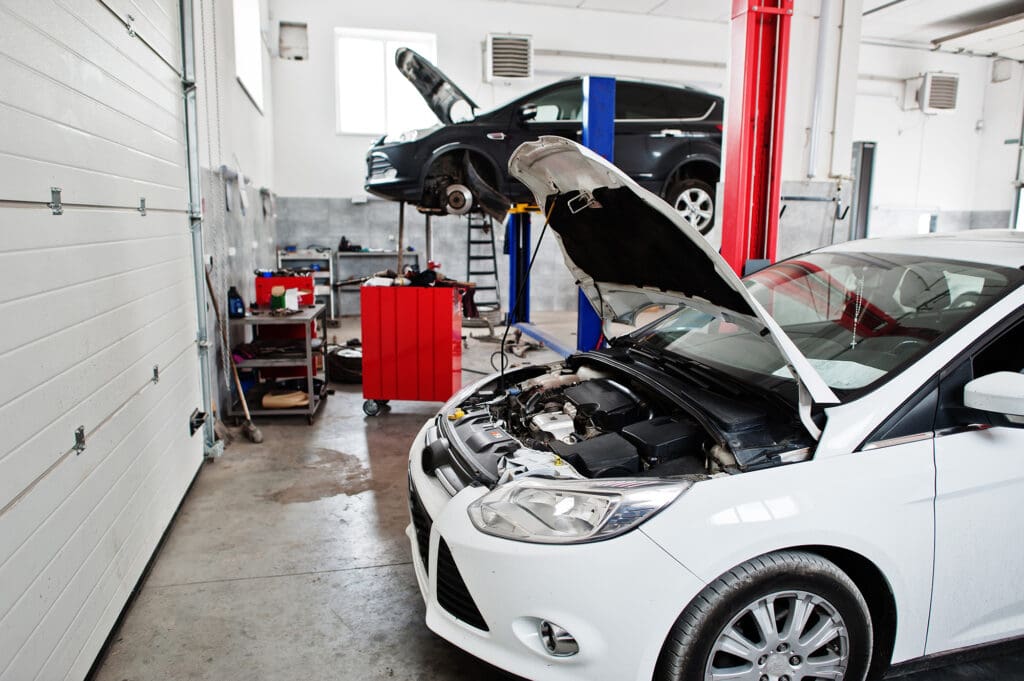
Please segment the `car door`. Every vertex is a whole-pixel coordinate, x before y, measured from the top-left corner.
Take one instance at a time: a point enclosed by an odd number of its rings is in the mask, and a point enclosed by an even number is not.
[[[932,606],[927,644],[927,654],[951,650],[1024,634],[1024,513],[1020,510],[1024,494],[1024,428],[988,425],[989,415],[965,409],[963,402],[964,387],[971,379],[999,371],[1024,371],[1024,320],[1019,317],[1007,328],[995,331],[984,345],[944,373],[941,379],[939,407],[936,419],[935,457],[936,467],[936,532]]]
[[[701,122],[713,109],[717,100],[707,94],[685,89],[646,83],[619,81],[616,86],[615,153],[615,164],[647,188],[659,193],[666,176],[687,156],[693,139],[707,137],[710,133]]]

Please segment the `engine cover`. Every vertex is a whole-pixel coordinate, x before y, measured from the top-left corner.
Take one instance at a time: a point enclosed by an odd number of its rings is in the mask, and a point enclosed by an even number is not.
[[[566,388],[563,396],[577,407],[578,413],[589,417],[597,428],[606,431],[616,431],[627,425],[643,418],[642,408],[637,398],[624,387],[614,381],[607,379],[598,379],[585,382]]]

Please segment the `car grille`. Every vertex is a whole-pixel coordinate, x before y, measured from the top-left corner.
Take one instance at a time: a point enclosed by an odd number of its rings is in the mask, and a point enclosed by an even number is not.
[[[375,177],[383,175],[387,171],[393,169],[394,167],[386,156],[378,153],[375,153],[370,155],[367,161],[368,173],[370,177]]]
[[[423,562],[425,571],[429,571],[429,541],[432,522],[410,480],[409,501],[410,513],[416,537],[419,554]]]
[[[439,604],[447,611],[458,619],[471,626],[484,631],[490,631],[467,588],[446,542],[442,539],[439,543],[437,562],[437,596]]]

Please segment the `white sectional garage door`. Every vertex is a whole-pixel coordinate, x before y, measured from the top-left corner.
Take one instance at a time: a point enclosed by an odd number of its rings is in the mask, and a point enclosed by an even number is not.
[[[202,461],[202,432],[189,435],[189,416],[201,403],[196,345],[196,309],[187,208],[184,112],[180,74],[180,18],[176,0],[0,0],[0,397],[0,680],[84,678]],[[49,207],[51,187],[60,187],[63,214]],[[85,449],[75,450],[75,431],[84,426]]]

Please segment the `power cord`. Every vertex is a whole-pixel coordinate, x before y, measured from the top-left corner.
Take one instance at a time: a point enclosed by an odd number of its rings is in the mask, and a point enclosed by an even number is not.
[[[508,317],[506,326],[501,339],[500,349],[492,354],[490,358],[491,367],[500,374],[499,381],[499,390],[505,390],[504,374],[509,361],[507,357],[506,342],[511,325],[510,320],[515,318],[532,271],[533,266],[547,230],[550,223],[550,219],[557,201],[553,199],[545,217],[544,224],[528,265],[525,276],[519,285],[515,300]],[[500,367],[495,366],[495,355],[500,356]]]

